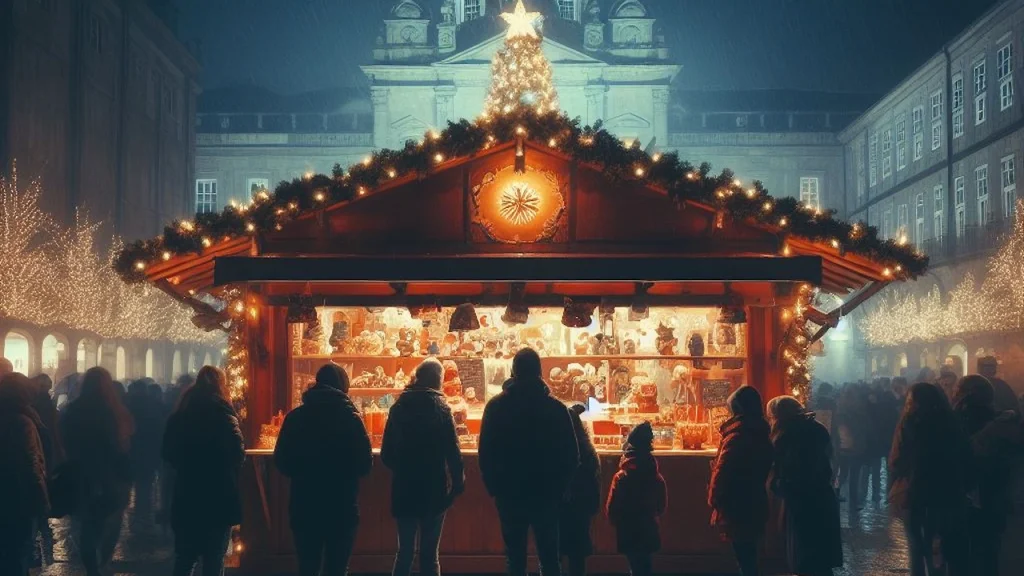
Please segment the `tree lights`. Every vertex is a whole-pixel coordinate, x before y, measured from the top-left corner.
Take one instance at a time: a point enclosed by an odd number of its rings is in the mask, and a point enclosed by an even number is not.
[[[509,25],[504,46],[496,55],[492,63],[492,84],[484,106],[484,115],[488,117],[510,113],[522,107],[529,107],[539,114],[559,111],[559,106],[556,92],[553,85],[550,64],[542,52],[542,39],[534,25],[540,13],[527,12],[521,0],[519,0],[513,12],[500,15]]]
[[[809,396],[811,376],[811,372],[808,360],[808,350],[810,343],[810,339],[813,335],[805,315],[806,311],[813,301],[814,295],[814,288],[806,283],[799,287],[796,302],[792,308],[783,308],[780,313],[780,319],[785,330],[783,341],[780,348],[780,353],[785,369],[784,375],[786,384],[790,394],[806,402]]]

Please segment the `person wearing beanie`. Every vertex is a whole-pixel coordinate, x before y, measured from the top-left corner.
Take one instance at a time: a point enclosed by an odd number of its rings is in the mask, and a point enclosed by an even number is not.
[[[754,387],[742,386],[729,397],[728,401],[731,417],[720,426],[721,439],[718,454],[713,462],[708,494],[708,504],[712,510],[711,524],[719,529],[723,538],[732,544],[742,576],[755,576],[760,574],[758,566],[758,543],[762,536],[769,516],[769,506],[766,483],[773,461],[773,448],[770,438],[770,427],[765,419],[761,395]]]
[[[661,543],[660,538],[659,517],[663,515],[667,506],[667,489],[665,481],[659,471],[657,461],[653,455],[653,430],[649,422],[643,422],[635,427],[628,436],[618,470],[612,480],[606,505],[606,515],[616,530],[618,551],[626,556],[633,576],[648,576],[652,574],[652,555],[660,549]]]
[[[372,465],[371,443],[357,408],[348,396],[350,382],[348,374],[338,364],[328,363],[319,369],[315,378],[315,385],[302,394],[302,404],[287,415],[282,425],[274,453],[274,462],[281,473],[291,479],[289,511],[300,575],[329,574],[345,574],[355,539],[359,517],[357,498],[360,478],[368,474]]]
[[[416,369],[413,380],[390,408],[382,443],[381,462],[392,471],[391,507],[398,529],[398,547],[392,576],[409,576],[412,571],[417,537],[419,533],[420,576],[441,576],[438,547],[447,510],[455,498],[463,492],[465,483],[462,458],[453,415],[441,390],[444,369],[442,364],[434,358],[428,358]]]
[[[487,491],[495,500],[505,546],[508,572],[511,576],[525,576],[527,572],[527,548],[528,534],[532,528],[542,574],[555,575],[560,574],[559,541],[559,506],[569,487],[580,461],[576,435],[569,412],[563,403],[553,396],[541,376],[541,360],[536,351],[525,347],[515,355],[512,365],[512,377],[501,392],[487,403],[481,422],[478,457],[482,478]]]
[[[568,408],[573,422],[580,454],[580,465],[573,476],[566,498],[561,502],[559,527],[560,531],[560,554],[568,558],[569,576],[583,576],[586,571],[586,559],[593,551],[590,530],[593,516],[600,511],[600,464],[596,450],[580,416],[586,411],[586,405],[576,402]]]

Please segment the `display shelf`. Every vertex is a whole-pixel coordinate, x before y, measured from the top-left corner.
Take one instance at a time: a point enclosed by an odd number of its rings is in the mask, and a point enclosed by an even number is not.
[[[702,356],[680,355],[665,355],[652,354],[648,355],[555,355],[541,356],[541,360],[570,360],[574,361],[585,360],[653,360],[722,361],[747,360],[746,356],[718,356],[708,355]],[[293,355],[292,360],[377,360],[400,359],[425,359],[432,356],[400,356],[376,355],[324,354],[315,354],[311,355]],[[439,360],[492,359],[473,356],[433,356]]]
[[[348,396],[382,396],[390,394],[395,395],[399,395],[406,389],[402,388],[380,388],[360,387],[358,388],[350,388],[348,392]]]

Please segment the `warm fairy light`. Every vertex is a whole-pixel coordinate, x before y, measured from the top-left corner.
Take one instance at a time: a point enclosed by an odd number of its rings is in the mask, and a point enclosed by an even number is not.
[[[557,147],[557,141],[555,138],[551,138],[548,142],[548,147],[553,148]]]
[[[594,138],[591,136],[582,136],[580,139],[581,144],[588,146],[592,145],[594,142]]]
[[[442,163],[444,160],[444,155],[440,153],[436,153],[438,154],[435,154],[434,159],[436,163]]]
[[[560,107],[553,83],[551,66],[542,51],[542,40],[534,24],[540,13],[526,11],[520,0],[512,13],[500,14],[509,26],[504,45],[492,59],[492,81],[484,106],[484,113],[490,115],[508,114],[519,108],[531,109],[540,114],[559,111]],[[521,132],[517,129],[516,134],[525,134],[525,129]]]
[[[637,167],[634,172],[637,177],[643,177],[645,174],[645,170],[641,167]]]
[[[690,180],[694,180],[697,178],[697,174],[694,172],[691,172],[687,173],[687,178]]]
[[[898,245],[903,246],[907,244],[908,240],[908,238],[906,234],[901,234],[898,239],[897,242]]]
[[[362,196],[366,194],[366,188],[361,186],[358,189],[358,193],[361,197]]]
[[[397,176],[397,172],[393,169],[388,169],[387,174],[389,178],[394,178]]]
[[[312,179],[314,175],[313,173],[314,172],[308,171],[304,174],[304,179],[306,180],[310,180]]]
[[[370,156],[368,156],[364,158],[362,162],[364,166],[370,166],[372,159]]]
[[[273,228],[277,231],[281,231],[283,228],[284,227],[280,224],[276,224]]]
[[[737,187],[741,187],[742,186],[742,182],[738,179],[734,179],[733,181],[733,185]]]
[[[890,268],[887,267],[883,269],[882,274],[885,277],[889,277],[893,274]]]
[[[256,320],[258,317],[258,308],[255,306],[251,306],[248,308],[248,312],[251,319]]]
[[[141,270],[145,270],[146,266],[145,262],[141,261],[136,261],[135,264],[136,269],[141,271]]]
[[[265,190],[261,190],[256,193],[255,199],[258,200],[264,201],[269,199],[270,197],[269,193]]]
[[[191,221],[187,220],[183,220],[179,222],[179,227],[184,231],[189,232],[195,230],[195,226]]]
[[[236,302],[235,301],[234,308],[235,312],[239,314],[240,314],[245,311],[245,307],[243,302],[240,300]]]
[[[288,205],[288,209],[294,211],[298,209],[298,207],[297,203],[293,202],[289,202]]]
[[[516,134],[519,135],[525,135],[526,133],[526,129],[522,126],[517,126],[515,129]]]
[[[654,153],[651,158],[652,162],[656,163],[660,161],[662,157],[662,153]]]
[[[787,309],[783,309],[781,315],[782,319],[785,320],[789,320],[791,316],[791,312]]]
[[[788,221],[786,217],[782,217],[779,221],[779,225],[780,227],[784,227],[787,226],[788,222]]]
[[[163,251],[162,254],[162,258],[165,262],[166,261],[170,260],[172,256],[171,252],[167,251]]]
[[[283,215],[285,212],[286,211],[282,208],[278,208],[275,210],[275,214],[278,215]]]
[[[762,210],[765,212],[769,212],[773,209],[773,205],[771,201],[765,201],[763,205],[762,206]]]
[[[212,244],[212,240],[208,237],[204,237],[201,239],[201,243],[204,248],[209,248]]]
[[[757,194],[757,190],[753,188],[749,188],[751,189],[747,189],[746,193],[747,197],[753,199]]]
[[[248,232],[254,232],[256,228],[253,222],[248,222],[245,227]]]
[[[836,249],[840,248],[840,242],[836,239],[832,239],[830,243],[833,248]]]
[[[429,132],[430,139],[435,140],[436,140],[440,138],[440,134],[437,130],[433,130]]]
[[[314,200],[318,202],[321,202],[325,200],[325,194],[322,192],[316,192],[314,195]]]

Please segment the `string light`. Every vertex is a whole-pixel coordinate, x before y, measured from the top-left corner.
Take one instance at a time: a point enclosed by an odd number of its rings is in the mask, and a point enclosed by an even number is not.
[[[641,167],[637,167],[635,170],[635,175],[638,177],[643,177],[645,174],[645,170]]]
[[[551,138],[548,142],[548,147],[553,148],[557,147],[557,141],[555,138]]]
[[[662,157],[662,153],[654,153],[651,158],[652,162],[656,163],[660,161]]]
[[[206,248],[210,247],[212,243],[211,239],[207,237],[203,237],[201,241],[202,247]]]
[[[434,159],[436,163],[442,163],[444,160],[444,155],[440,153],[436,153],[438,154],[435,154]]]
[[[250,222],[247,222],[245,227],[247,232],[254,232],[256,228],[254,223]]]
[[[318,202],[321,202],[325,200],[325,194],[322,192],[316,192],[314,195],[314,200]]]
[[[528,12],[520,0],[512,12],[500,15],[509,25],[504,45],[496,54],[492,63],[492,82],[485,101],[483,113],[489,116],[507,114],[527,105],[539,114],[559,111],[560,107],[553,83],[551,66],[542,51],[542,39],[534,25],[540,13]],[[525,135],[525,127],[516,127],[516,134]]]
[[[172,256],[171,252],[165,250],[162,254],[162,258],[165,262],[166,261],[170,260]]]

